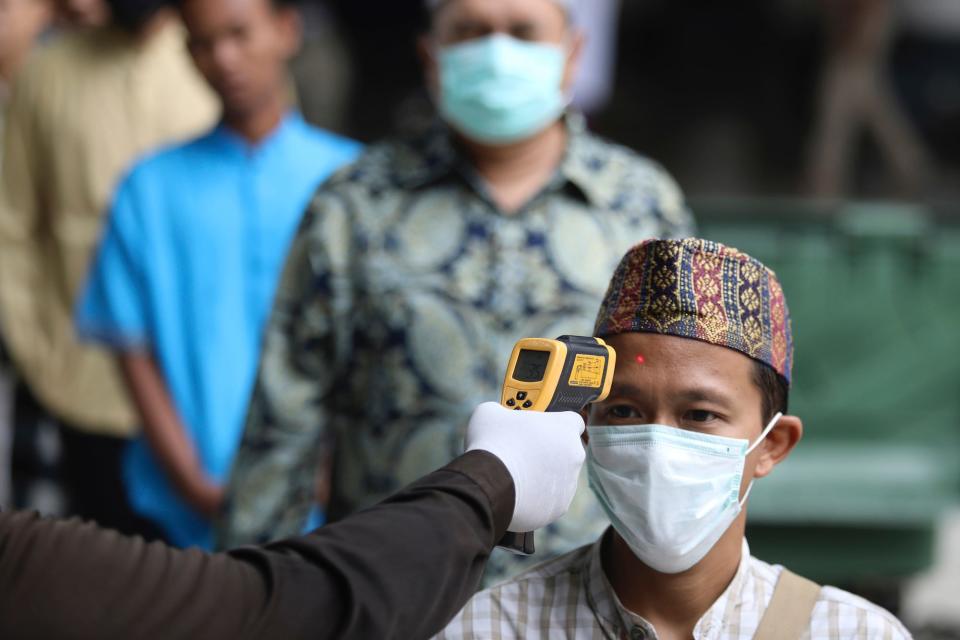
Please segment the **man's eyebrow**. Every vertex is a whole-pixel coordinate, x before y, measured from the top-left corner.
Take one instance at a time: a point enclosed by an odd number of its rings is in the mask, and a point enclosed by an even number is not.
[[[707,387],[692,387],[676,392],[675,397],[680,400],[693,403],[698,402],[707,402],[726,407],[732,406],[735,400],[727,393]]]
[[[698,402],[708,402],[725,407],[733,406],[734,400],[728,393],[707,386],[696,386],[679,390],[672,395],[675,399],[685,402],[693,403]],[[646,396],[648,392],[643,386],[628,382],[618,382],[614,380],[611,388],[610,397],[627,397],[631,396],[642,398]]]
[[[492,31],[493,29],[487,22],[471,18],[464,18],[454,23],[452,29],[458,35]]]
[[[609,397],[620,396],[643,396],[647,393],[644,387],[630,383],[620,382],[613,380]]]
[[[509,24],[511,31],[522,31],[529,32],[539,30],[540,25],[530,19],[522,18],[512,22]]]

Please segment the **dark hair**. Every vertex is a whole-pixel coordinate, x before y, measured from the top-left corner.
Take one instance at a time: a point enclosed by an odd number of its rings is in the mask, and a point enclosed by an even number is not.
[[[778,411],[787,414],[789,394],[789,390],[785,379],[767,364],[754,360],[754,367],[753,380],[761,392],[762,398],[762,415],[764,424],[768,423]]]
[[[172,0],[105,0],[110,9],[111,22],[129,32],[135,32],[142,27],[162,9],[173,5]]]

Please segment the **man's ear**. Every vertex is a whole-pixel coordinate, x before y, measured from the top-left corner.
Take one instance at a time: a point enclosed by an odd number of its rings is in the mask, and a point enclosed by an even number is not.
[[[285,6],[280,8],[276,9],[281,31],[285,58],[288,61],[298,54],[303,44],[303,21],[301,13],[297,8],[290,6]]]
[[[768,434],[761,445],[757,448],[759,456],[754,471],[753,478],[760,478],[769,474],[773,469],[777,465],[787,457],[801,439],[803,432],[803,426],[799,416],[785,415],[780,418],[776,425]]]

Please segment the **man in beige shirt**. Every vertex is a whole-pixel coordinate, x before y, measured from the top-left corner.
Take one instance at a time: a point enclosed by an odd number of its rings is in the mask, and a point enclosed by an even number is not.
[[[63,457],[61,472],[72,512],[121,529],[130,529],[116,505],[123,505],[118,459],[125,439],[136,423],[113,359],[104,351],[77,343],[72,326],[72,307],[101,228],[101,216],[120,177],[134,158],[153,147],[187,138],[211,126],[217,117],[217,104],[185,51],[183,32],[172,11],[152,2],[111,0],[112,23],[105,27],[66,34],[36,54],[15,82],[10,96],[0,182],[0,326],[18,374],[41,407],[60,423]]]

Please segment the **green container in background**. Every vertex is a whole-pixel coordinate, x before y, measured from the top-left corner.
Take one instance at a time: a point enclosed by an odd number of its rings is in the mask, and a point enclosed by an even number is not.
[[[946,506],[960,502],[960,215],[903,205],[862,203],[830,206],[796,201],[693,201],[701,236],[738,247],[774,269],[782,282],[792,317],[795,343],[794,379],[789,412],[803,418],[805,436],[793,454],[768,477],[757,482],[750,496],[748,539],[755,556],[781,564],[819,581],[842,584],[897,581],[930,566],[936,521]]]

